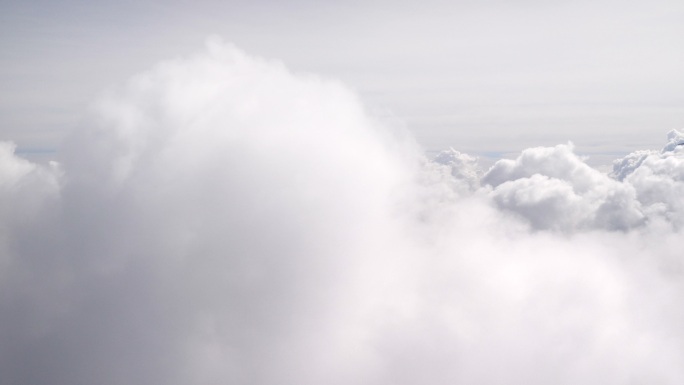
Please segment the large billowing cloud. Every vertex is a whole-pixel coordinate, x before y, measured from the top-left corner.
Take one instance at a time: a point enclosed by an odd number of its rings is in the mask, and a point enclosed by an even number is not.
[[[474,158],[451,149],[428,161],[404,131],[367,114],[353,93],[335,81],[291,73],[280,64],[252,57],[214,40],[203,54],[163,63],[114,90],[99,102],[89,125],[75,132],[62,150],[60,161],[44,167],[16,157],[7,142],[0,149],[0,383],[15,384],[454,384],[585,384],[684,383],[684,358],[684,280],[681,247],[684,216],[684,148],[681,134],[673,131],[662,152],[638,152],[618,161],[611,176],[588,167],[569,145],[524,150],[516,160],[502,160],[483,173]]]

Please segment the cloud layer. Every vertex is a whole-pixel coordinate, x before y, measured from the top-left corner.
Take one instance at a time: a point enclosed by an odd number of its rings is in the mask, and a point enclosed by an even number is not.
[[[75,131],[62,149],[60,162],[41,167],[15,156],[9,142],[0,146],[0,382],[10,384],[314,384],[549,384],[684,383],[684,310],[684,282],[681,249],[684,214],[684,135],[673,130],[663,151],[639,151],[615,162],[611,176],[590,168],[568,145],[524,150],[516,160],[501,160],[487,171],[479,170],[476,159],[452,149],[429,161],[402,128],[368,114],[353,93],[335,81],[290,72],[281,64],[253,57],[215,40],[201,54],[162,63],[109,93],[98,103],[89,125]]]

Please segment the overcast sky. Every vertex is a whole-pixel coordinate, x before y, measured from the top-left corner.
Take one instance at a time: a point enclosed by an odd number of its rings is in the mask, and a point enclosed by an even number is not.
[[[56,150],[65,133],[82,123],[82,117],[99,93],[160,61],[200,51],[207,36],[215,34],[254,55],[282,61],[291,69],[337,79],[359,92],[368,108],[398,117],[429,152],[451,147],[474,154],[507,155],[533,145],[552,145],[572,140],[580,153],[602,153],[611,157],[639,148],[658,146],[668,130],[684,126],[684,5],[679,0],[633,1],[428,1],[414,2],[378,1],[175,1],[157,2],[123,1],[1,1],[0,21],[0,139],[17,141],[20,153]]]

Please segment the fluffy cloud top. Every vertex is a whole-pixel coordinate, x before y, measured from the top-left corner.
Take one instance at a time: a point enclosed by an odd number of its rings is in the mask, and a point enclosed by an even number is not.
[[[483,174],[474,158],[451,149],[428,161],[406,133],[368,114],[351,91],[335,81],[289,72],[283,65],[247,55],[214,40],[202,54],[161,64],[110,93],[98,103],[89,125],[75,131],[63,148],[59,164],[41,166],[16,157],[11,144],[0,145],[0,383],[15,384],[308,384],[498,384],[620,384],[643,383],[679,384],[684,381],[682,244],[684,153],[681,134],[673,131],[662,152],[637,152],[617,161],[612,176],[588,167],[569,145],[524,150],[516,160],[501,160]]]

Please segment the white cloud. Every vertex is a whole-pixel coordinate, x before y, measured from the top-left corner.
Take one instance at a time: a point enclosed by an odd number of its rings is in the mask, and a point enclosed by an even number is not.
[[[654,220],[663,220],[678,229],[684,225],[684,205],[681,198],[684,191],[684,145],[684,134],[673,129],[668,135],[668,143],[661,152],[649,151],[638,151],[614,162],[613,175],[627,184],[633,186],[636,191],[639,202],[644,206],[644,210]]]
[[[552,148],[534,148],[525,150],[516,160],[500,160],[483,176],[483,182],[493,187],[491,194],[494,201],[501,207],[521,215],[530,221],[535,229],[553,229],[573,232],[579,229],[596,228],[604,228],[609,230],[626,229],[642,225],[645,219],[633,186],[627,183],[621,183],[590,167],[573,152],[572,145],[559,145]]]
[[[2,210],[0,305],[0,382],[15,384],[223,384],[228,383],[367,384],[526,383],[531,384],[682,383],[684,351],[681,242],[682,150],[676,146],[657,153],[636,154],[616,165],[616,179],[588,167],[569,145],[525,150],[516,160],[501,160],[481,177],[475,159],[452,149],[433,162],[425,159],[409,136],[366,112],[352,92],[335,81],[290,72],[281,64],[252,57],[214,40],[204,53],[164,63],[136,77],[101,101],[90,124],[74,133],[62,151],[61,166],[42,167],[16,157],[10,144],[0,145],[0,206]]]

